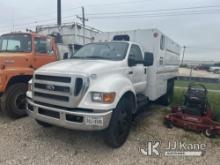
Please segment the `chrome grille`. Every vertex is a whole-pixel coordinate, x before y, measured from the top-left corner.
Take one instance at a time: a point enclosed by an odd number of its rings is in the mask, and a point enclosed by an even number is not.
[[[73,108],[77,107],[78,104],[87,90],[89,84],[87,77],[84,75],[74,75],[60,76],[55,74],[53,75],[35,74],[33,80],[33,100],[39,102],[55,105],[65,107]]]
[[[41,80],[52,81],[59,82],[70,83],[71,82],[71,78],[69,77],[65,77],[55,76],[41,75],[35,75],[35,78]]]
[[[34,86],[36,88],[47,90],[50,90],[48,91],[52,90],[60,92],[69,93],[70,93],[70,87],[62,86],[53,85],[53,86],[45,84],[35,83]]]

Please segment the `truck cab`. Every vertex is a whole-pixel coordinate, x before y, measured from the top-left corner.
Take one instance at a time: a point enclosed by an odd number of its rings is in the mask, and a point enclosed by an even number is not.
[[[119,147],[124,143],[128,135],[133,114],[137,111],[138,103],[141,99],[147,103],[148,98],[144,94],[147,88],[147,73],[148,69],[153,63],[153,53],[144,53],[141,49],[138,43],[123,41],[113,41],[111,42],[103,42],[93,43],[86,45],[77,52],[74,55],[70,60],[61,61],[46,65],[35,71],[33,78],[29,83],[29,90],[27,93],[27,112],[32,117],[42,126],[55,125],[71,129],[86,130],[105,130],[105,137],[107,144],[113,147]]]
[[[0,85],[1,107],[2,111],[8,115],[13,118],[17,118],[26,115],[25,108],[25,94],[27,90],[27,86],[28,82],[32,77],[34,70],[35,70],[43,65],[57,60],[57,50],[56,45],[53,38],[48,36],[40,35],[33,33],[25,33],[20,32],[16,33],[3,34],[0,38]]]

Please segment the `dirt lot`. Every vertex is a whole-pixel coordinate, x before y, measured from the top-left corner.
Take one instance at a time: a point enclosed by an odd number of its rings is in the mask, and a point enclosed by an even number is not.
[[[215,165],[220,163],[220,139],[208,139],[201,134],[196,134],[191,132],[187,132],[181,129],[176,128],[170,129],[165,128],[162,123],[163,116],[165,115],[161,107],[150,107],[151,111],[140,115],[134,123],[128,140],[123,147],[114,150],[107,147],[104,143],[102,139],[101,133],[73,131],[55,127],[49,128],[43,128],[34,121],[28,117],[13,121],[4,116],[0,112],[0,164],[8,165],[9,164],[15,165],[16,164],[40,164],[38,165],[47,164],[124,164],[128,165],[135,164],[162,164],[166,165],[175,164],[204,164]],[[203,143],[207,144],[207,151],[203,157],[167,157],[163,156],[156,158],[145,156],[140,153],[140,148],[144,147],[147,140],[155,140],[160,139],[164,148],[168,140],[175,141],[180,141],[190,143]]]

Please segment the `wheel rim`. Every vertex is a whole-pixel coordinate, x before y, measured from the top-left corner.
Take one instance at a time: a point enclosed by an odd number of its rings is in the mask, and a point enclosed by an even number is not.
[[[118,125],[115,134],[116,132],[116,134],[119,139],[123,139],[127,136],[130,126],[130,122],[128,112],[126,109],[122,109],[124,110],[121,110],[118,116],[118,120],[117,125]]]
[[[20,111],[24,111],[25,109],[26,98],[25,93],[21,93],[18,95],[17,96],[15,100],[15,104],[16,108]]]
[[[207,137],[211,136],[211,131],[207,129],[206,128],[205,134],[206,132],[206,136],[209,136]]]

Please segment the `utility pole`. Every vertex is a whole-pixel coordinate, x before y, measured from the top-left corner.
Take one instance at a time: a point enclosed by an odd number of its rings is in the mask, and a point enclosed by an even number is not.
[[[186,46],[184,46],[183,49],[183,54],[181,64],[182,66],[184,58],[185,54]]]
[[[12,32],[15,32],[15,14],[13,9],[12,12]]]
[[[82,9],[82,17],[81,17],[77,15],[76,17],[81,20],[83,27],[83,44],[85,44],[85,21],[89,21],[87,20],[89,19],[85,18],[85,11],[83,6],[81,7]]]
[[[80,7],[82,8],[82,17],[81,17],[77,15],[76,17],[81,20],[81,21],[83,25],[84,28],[85,26],[85,21],[89,21],[87,20],[89,19],[85,18],[85,12],[84,7]]]
[[[60,26],[61,26],[62,22],[61,17],[61,0],[57,0],[57,25]]]

